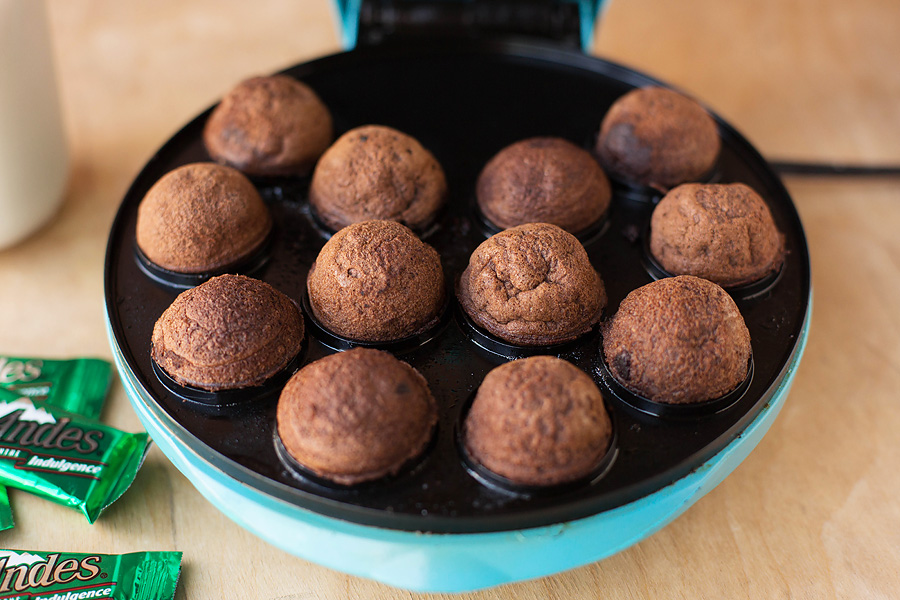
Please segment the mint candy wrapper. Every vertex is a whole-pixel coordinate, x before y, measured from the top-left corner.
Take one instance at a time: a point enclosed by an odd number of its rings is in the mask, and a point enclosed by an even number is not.
[[[111,363],[104,360],[89,358],[62,360],[0,356],[0,387],[14,392],[19,395],[45,402],[62,409],[93,419],[99,419],[112,379],[113,373]]]
[[[98,598],[116,600],[171,600],[174,596],[181,565],[182,552],[141,552],[117,555],[19,550],[0,550],[0,600],[85,600]]]
[[[148,450],[150,440],[146,433],[126,433],[99,422],[0,388],[0,484],[15,487],[79,510],[91,523],[130,486]]]
[[[0,387],[28,397],[43,401],[68,411],[93,419],[99,419],[112,379],[112,364],[105,360],[86,358],[62,360],[0,356]],[[6,490],[0,486],[0,531],[14,527],[14,521]]]
[[[12,512],[7,493],[4,487],[0,486],[0,531],[14,527],[14,521]]]

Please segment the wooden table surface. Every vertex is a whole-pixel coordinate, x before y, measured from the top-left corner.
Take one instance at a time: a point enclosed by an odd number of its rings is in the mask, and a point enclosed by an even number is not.
[[[755,451],[728,479],[660,533],[609,559],[563,574],[470,595],[474,598],[890,598],[900,595],[900,264],[900,179],[836,179],[787,177],[786,182],[802,216],[811,247],[815,302],[809,345],[783,412]],[[27,241],[0,253],[0,355],[112,357],[104,333],[102,276],[105,245],[113,215],[131,179],[161,143],[240,79],[339,50],[327,0],[159,0],[139,4],[114,0],[50,0],[49,7],[62,100],[73,160],[70,182],[62,210],[51,223]],[[696,95],[739,129],[769,158],[900,163],[900,4],[895,0],[756,0],[752,2],[614,0],[601,24],[594,53],[647,71]],[[0,547],[114,552],[171,548],[184,552],[184,572],[177,598],[201,599],[240,597],[265,599],[407,597],[409,593],[329,570],[293,557],[262,542],[218,513],[155,448],[129,491],[93,526],[73,511],[11,490],[17,526],[0,534]],[[129,431],[141,429],[120,385],[115,385],[104,419]]]

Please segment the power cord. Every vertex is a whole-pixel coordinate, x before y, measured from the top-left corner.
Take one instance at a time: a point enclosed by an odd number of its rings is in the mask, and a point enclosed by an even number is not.
[[[783,161],[776,160],[768,162],[774,170],[783,175],[837,176],[860,177],[891,177],[900,176],[900,165],[875,165],[824,163],[808,162]]]

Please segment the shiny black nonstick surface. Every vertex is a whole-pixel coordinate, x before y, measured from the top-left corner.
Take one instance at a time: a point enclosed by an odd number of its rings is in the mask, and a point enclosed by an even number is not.
[[[808,251],[799,217],[782,183],[750,144],[725,122],[718,120],[724,147],[714,176],[719,182],[746,182],[765,197],[787,242],[787,258],[781,276],[768,291],[733,292],[752,336],[753,375],[742,398],[720,412],[646,414],[633,408],[604,383],[599,332],[563,348],[550,350],[591,374],[605,392],[616,430],[615,457],[605,474],[596,481],[540,493],[518,493],[488,485],[468,470],[457,446],[460,417],[487,371],[510,358],[485,349],[506,350],[468,328],[453,299],[442,325],[429,342],[416,341],[388,348],[425,375],[439,405],[440,419],[436,437],[423,459],[395,477],[347,489],[299,477],[279,457],[274,433],[276,394],[215,411],[175,394],[154,372],[149,350],[153,324],[181,289],[159,282],[142,270],[135,252],[134,232],[137,207],[149,187],[171,169],[189,162],[209,160],[200,138],[208,110],[176,134],[148,163],[125,196],[110,235],[105,274],[107,308],[113,333],[131,371],[154,400],[186,432],[177,435],[201,447],[213,466],[266,493],[323,514],[360,523],[398,529],[443,532],[497,531],[557,523],[593,514],[642,497],[691,472],[734,440],[768,401],[794,351],[809,305],[810,277]],[[515,43],[363,49],[296,66],[286,72],[312,86],[334,114],[337,136],[355,126],[372,123],[388,125],[412,135],[435,154],[448,176],[449,204],[425,240],[440,252],[449,290],[476,247],[489,233],[473,211],[474,184],[481,167],[504,146],[530,136],[560,136],[590,149],[609,104],[632,87],[656,83],[653,79],[617,65],[567,51]],[[248,274],[265,280],[303,305],[306,272],[329,235],[314,222],[306,202],[308,179],[255,180],[274,217],[275,227],[266,261]],[[653,280],[642,241],[653,204],[638,191],[617,187],[607,225],[583,240],[593,264],[602,275],[609,297],[607,319],[628,292]],[[342,344],[316,329],[305,312],[308,336],[301,365],[335,351]],[[233,465],[250,468],[252,477]]]

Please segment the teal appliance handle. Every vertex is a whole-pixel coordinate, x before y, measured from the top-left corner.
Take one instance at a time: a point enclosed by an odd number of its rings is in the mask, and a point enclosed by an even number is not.
[[[608,0],[333,0],[343,47],[348,50],[362,44],[376,44],[387,40],[396,41],[413,37],[472,37],[476,38],[514,36],[551,41],[563,46],[588,51],[592,44],[595,25]]]

